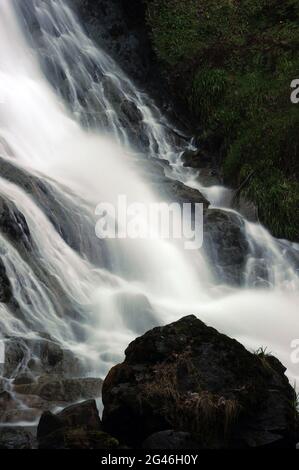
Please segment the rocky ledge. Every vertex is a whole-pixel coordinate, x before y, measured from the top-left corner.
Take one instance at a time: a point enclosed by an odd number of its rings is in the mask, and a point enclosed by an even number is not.
[[[103,384],[103,397],[104,409],[102,421],[100,420],[93,400],[72,406],[57,414],[46,412],[42,415],[38,428],[37,438],[40,448],[92,448],[99,449],[128,448],[163,449],[276,448],[295,448],[297,437],[297,425],[296,396],[285,374],[285,368],[275,357],[247,351],[243,346],[200,321],[194,316],[188,316],[170,325],[155,328],[131,343],[127,349],[124,362],[111,369]]]

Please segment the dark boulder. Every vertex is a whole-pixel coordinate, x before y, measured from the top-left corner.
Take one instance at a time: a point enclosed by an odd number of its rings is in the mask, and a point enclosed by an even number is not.
[[[57,432],[63,429],[64,425],[63,421],[56,415],[49,411],[45,411],[41,416],[39,422],[37,430],[37,438],[39,442],[46,438],[47,436]]]
[[[39,440],[45,438],[46,436],[63,428],[82,426],[90,430],[102,430],[102,427],[95,401],[93,400],[87,400],[89,401],[67,407],[56,415],[50,412],[43,413],[40,419],[37,432],[37,436]]]
[[[154,329],[130,344],[126,351],[125,361],[111,369],[103,384],[103,401],[104,405],[103,422],[104,429],[126,444],[132,446],[139,446],[152,434],[173,429],[177,432],[189,433],[197,443],[198,448],[239,448],[268,446],[279,447],[295,447],[296,438],[295,431],[296,419],[295,404],[295,393],[284,374],[285,369],[277,359],[250,353],[240,344],[204,324],[193,315],[170,325]]]
[[[40,449],[114,449],[118,447],[118,441],[107,434],[103,431],[101,421],[99,417],[97,408],[94,399],[89,401],[68,407],[56,415],[49,412],[43,413],[40,420],[37,431],[37,437]]]
[[[95,400],[88,400],[88,401],[75,405],[69,407],[60,412],[58,416],[63,421],[65,425],[70,427],[74,426],[84,426],[88,429],[93,430],[101,430],[102,428],[101,422],[97,408]]]

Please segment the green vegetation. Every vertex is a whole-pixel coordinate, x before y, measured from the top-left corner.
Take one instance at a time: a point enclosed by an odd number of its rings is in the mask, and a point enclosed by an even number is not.
[[[259,217],[272,231],[276,236],[299,240],[299,106],[290,102],[290,82],[299,76],[299,0],[202,0],[146,0],[148,4],[148,21],[151,28],[153,43],[159,57],[165,64],[170,83],[186,102],[189,110],[203,128],[204,133],[220,156],[225,180],[228,184],[242,188],[242,193],[255,202],[259,209]]]

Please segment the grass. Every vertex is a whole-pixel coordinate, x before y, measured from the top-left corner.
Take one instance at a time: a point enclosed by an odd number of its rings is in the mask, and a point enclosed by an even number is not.
[[[265,347],[261,346],[261,347],[257,349],[254,353],[254,355],[258,357],[260,360],[264,368],[269,371],[272,371],[272,368],[268,360],[269,357],[273,355],[272,354],[270,350],[269,352],[267,347]]]
[[[155,381],[145,385],[144,391],[150,403],[156,403],[163,409],[163,413],[167,418],[170,428],[182,430],[189,432],[205,447],[209,447],[209,443],[217,441],[222,442],[227,442],[229,438],[234,425],[237,421],[241,409],[236,400],[224,398],[225,397],[210,392],[207,390],[201,390],[199,386],[194,392],[180,391],[180,385],[178,382],[178,362],[166,364],[158,365],[155,371]],[[184,363],[187,368],[188,375],[194,378],[199,374],[197,370],[185,353],[179,359],[180,364]],[[198,385],[200,382],[200,377],[198,376]]]
[[[243,195],[252,200],[258,206],[260,220],[266,224],[277,237],[299,240],[299,107],[290,102],[291,81],[299,77],[299,2],[295,0],[191,0],[147,0],[148,4],[148,22],[151,28],[153,43],[159,57],[163,63],[171,86],[179,94],[198,124],[209,138],[222,166],[224,179],[229,186],[240,187],[250,173],[255,174],[242,189]]]

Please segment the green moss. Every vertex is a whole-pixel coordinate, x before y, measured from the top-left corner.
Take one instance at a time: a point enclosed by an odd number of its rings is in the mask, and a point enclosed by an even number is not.
[[[159,51],[159,56],[169,64],[174,65],[182,58],[185,60],[193,55],[198,46],[197,21],[197,7],[196,2],[189,0],[185,0],[185,2],[180,2],[171,0],[167,2],[156,0],[149,3],[148,18],[153,30],[153,38],[156,46]],[[188,41],[185,40],[187,35]]]
[[[248,178],[242,190],[258,205],[260,218],[276,236],[299,239],[298,189],[299,173],[299,107],[290,103],[290,83],[295,78],[299,78],[299,4],[298,0],[220,0],[148,0],[148,20],[152,30],[153,42],[159,57],[165,64],[171,84],[178,90],[206,135],[213,139],[222,163],[224,177],[227,183],[238,187]]]

